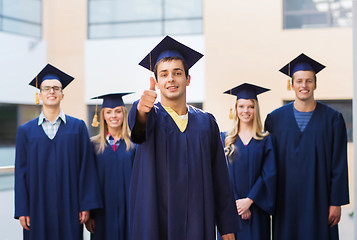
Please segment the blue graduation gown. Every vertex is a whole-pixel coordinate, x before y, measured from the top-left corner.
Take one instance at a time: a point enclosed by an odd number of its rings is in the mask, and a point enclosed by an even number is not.
[[[129,211],[128,207],[129,199],[129,190],[132,167],[135,151],[134,147],[128,150],[130,151],[126,151],[126,145],[124,140],[121,140],[117,150],[113,151],[112,147],[108,144],[103,153],[97,154],[96,161],[97,167],[103,202],[103,209],[100,209],[91,211],[91,217],[95,219],[95,233],[90,235],[92,240],[127,240],[129,232]],[[94,143],[96,149],[99,144]]]
[[[317,105],[304,131],[301,132],[295,120],[292,103],[285,105],[268,115],[264,126],[276,139],[277,150],[278,184],[276,211],[273,217],[273,239],[278,240],[314,240],[318,239],[331,240],[338,239],[338,226],[328,227],[328,211],[330,205],[339,206],[349,203],[347,161],[347,139],[345,123],[341,113],[318,101]]]
[[[55,136],[51,141],[45,133],[42,127],[38,125],[38,118],[34,119],[19,127],[16,140],[15,181],[15,218],[22,216],[30,216],[30,231],[24,230],[24,239],[37,240],[75,240],[82,239],[83,234],[82,227],[79,223],[79,212],[102,207],[101,198],[93,151],[89,138],[87,129],[83,121],[66,115],[66,125],[62,122]]]
[[[240,231],[237,236],[237,240],[270,240],[270,214],[274,213],[276,193],[276,166],[274,150],[272,139],[270,135],[261,140],[251,139],[248,145],[245,146],[238,136],[234,144],[235,146],[235,151],[231,157],[233,161],[229,161],[229,170],[230,176],[233,186],[235,198],[236,200],[248,197],[254,201],[250,208],[251,214],[251,218],[248,220],[244,220],[239,216],[239,221]],[[223,141],[225,137],[223,134]]]
[[[182,133],[171,117],[164,109],[160,103],[156,103],[147,116],[146,128],[144,136],[140,134],[135,124],[138,102],[135,102],[129,114],[129,125],[132,130],[132,140],[138,143],[134,162],[130,198],[130,240],[175,240],[194,239],[215,240],[215,223],[221,233],[236,233],[238,229],[237,222],[237,213],[220,136],[218,127],[214,117],[210,114],[188,105],[188,124],[186,130]]]

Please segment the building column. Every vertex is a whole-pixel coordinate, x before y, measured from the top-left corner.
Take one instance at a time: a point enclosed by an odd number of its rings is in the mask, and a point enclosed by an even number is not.
[[[64,98],[61,105],[64,112],[69,115],[85,120],[87,120],[87,108],[85,98],[85,42],[87,38],[87,0],[43,0],[43,37],[47,45],[47,61],[75,78],[75,79],[64,91]]]

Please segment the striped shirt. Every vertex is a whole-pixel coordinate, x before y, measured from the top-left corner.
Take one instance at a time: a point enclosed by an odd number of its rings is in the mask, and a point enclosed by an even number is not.
[[[61,122],[61,120],[65,123],[66,123],[66,119],[65,115],[61,110],[58,116],[54,122],[55,123],[51,123],[46,117],[43,112],[43,111],[40,113],[38,123],[39,126],[42,125],[42,127],[47,136],[52,140],[55,136],[60,126]]]
[[[110,134],[108,131],[107,134],[106,139],[110,146],[112,147],[113,151],[116,151],[118,148],[120,144],[120,140],[122,139],[117,139],[117,141],[114,141],[114,139]]]
[[[299,127],[301,132],[303,132],[308,123],[311,118],[312,115],[314,111],[306,112],[301,112],[295,109],[297,108],[293,107],[294,111],[294,115],[298,126]]]

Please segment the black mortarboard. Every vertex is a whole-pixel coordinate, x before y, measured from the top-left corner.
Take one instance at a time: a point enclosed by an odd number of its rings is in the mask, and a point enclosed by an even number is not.
[[[188,47],[177,41],[169,36],[167,36],[138,64],[153,72],[153,68],[158,61],[165,57],[178,57],[182,59],[186,64],[189,70],[203,55],[202,54]]]
[[[50,64],[47,64],[29,84],[30,85],[40,89],[40,86],[43,81],[49,79],[55,79],[60,81],[62,85],[62,89],[64,89],[74,78],[55,67]]]
[[[103,99],[102,108],[114,108],[120,106],[125,106],[124,101],[123,103],[122,97],[129,94],[131,94],[134,92],[127,92],[125,93],[113,93],[102,95],[96,97],[90,98],[93,99]],[[95,113],[91,125],[94,127],[98,127],[99,124],[97,114],[97,104],[96,106]]]
[[[92,99],[103,99],[102,108],[114,108],[120,106],[125,106],[124,101],[123,103],[122,97],[129,94],[131,94],[134,92],[128,92],[124,93],[115,93],[107,94],[91,98]]]
[[[326,67],[313,59],[302,53],[282,68],[279,71],[289,76],[291,78],[293,74],[298,71],[312,71],[316,74]]]
[[[244,83],[240,85],[224,92],[224,93],[233,95],[237,96],[237,100],[240,99],[257,99],[257,95],[265,92],[271,90],[266,88],[247,83]]]

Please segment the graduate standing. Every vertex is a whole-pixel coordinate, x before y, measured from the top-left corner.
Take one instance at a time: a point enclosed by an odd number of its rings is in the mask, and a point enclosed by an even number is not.
[[[15,181],[15,218],[19,219],[24,231],[24,239],[37,240],[78,240],[83,238],[83,224],[88,220],[89,210],[101,207],[101,200],[97,174],[95,167],[94,156],[87,129],[83,121],[64,114],[59,105],[64,96],[63,90],[74,78],[70,76],[49,64],[29,83],[41,90],[39,96],[43,103],[41,115],[19,127],[16,140]]]
[[[239,218],[240,231],[237,236],[238,240],[270,240],[270,215],[274,212],[276,192],[276,167],[274,149],[271,137],[268,133],[263,133],[262,124],[260,118],[259,107],[257,95],[270,90],[265,88],[245,83],[225,92],[237,97],[237,99],[233,113],[234,128],[228,134],[224,134],[222,138],[225,144],[225,151],[228,161],[229,172],[233,186]]]
[[[237,214],[223,149],[217,124],[212,115],[186,104],[186,88],[190,83],[191,78],[188,71],[203,55],[167,36],[141,61],[140,65],[154,72],[156,79],[150,77],[150,90],[145,90],[139,101],[135,102],[129,114],[129,125],[132,130],[132,140],[138,144],[134,162],[130,201],[130,240],[183,240],[187,239],[208,240],[215,240],[215,225],[217,225],[225,240],[234,239],[237,231]],[[156,98],[155,84],[160,91],[161,95],[161,102],[154,103]]]
[[[345,123],[341,113],[314,99],[314,92],[316,88],[316,74],[326,67],[305,55],[301,54],[281,69],[280,71],[292,78],[292,88],[295,93],[295,101],[279,108],[268,115],[265,124],[266,129],[276,138],[277,144],[278,188],[277,193],[276,211],[273,217],[273,239],[278,240],[314,240],[318,239],[331,240],[338,239],[338,225],[341,215],[341,205],[349,204],[347,161],[347,137]]]
[[[130,132],[127,119],[128,113],[121,97],[131,93],[114,93],[100,96],[91,99],[103,99],[102,108],[100,114],[100,133],[92,138],[96,155],[96,161],[100,184],[103,202],[103,209],[91,210],[90,218],[86,224],[87,229],[91,232],[91,240],[127,240],[129,232],[129,211],[128,207],[129,199],[129,190],[132,167],[135,151],[134,145],[130,140]]]

